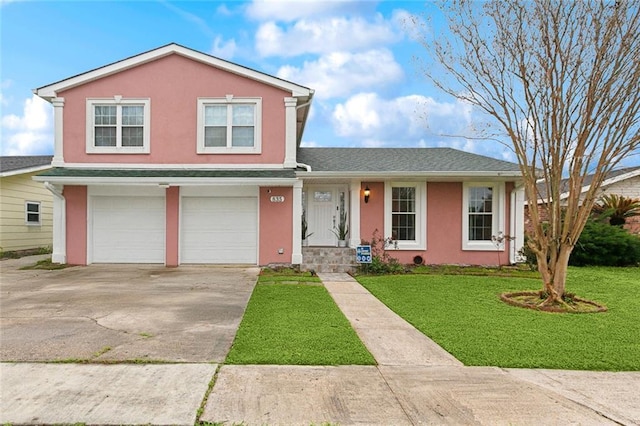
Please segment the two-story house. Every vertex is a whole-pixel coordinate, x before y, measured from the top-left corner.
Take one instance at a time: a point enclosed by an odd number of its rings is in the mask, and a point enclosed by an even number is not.
[[[55,149],[52,169],[36,177],[54,193],[54,228],[53,261],[84,265],[94,263],[160,263],[169,266],[192,263],[231,264],[299,264],[303,262],[303,221],[307,228],[309,246],[337,246],[336,230],[342,217],[348,230],[347,243],[352,248],[378,231],[380,237],[394,239],[389,248],[401,262],[496,264],[502,252],[501,264],[513,261],[523,238],[523,196],[517,164],[446,148],[405,149],[301,148],[300,144],[314,94],[314,90],[175,44],[170,44],[34,90],[36,94],[53,104],[55,121]]]

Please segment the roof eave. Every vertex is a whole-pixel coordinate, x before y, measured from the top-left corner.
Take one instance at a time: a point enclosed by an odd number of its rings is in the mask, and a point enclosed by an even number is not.
[[[45,170],[50,169],[52,166],[49,164],[45,165],[37,166],[32,167],[17,169],[4,172],[0,172],[0,177],[6,177],[18,175],[31,173]]]
[[[640,176],[640,166],[638,168],[627,173],[608,179],[606,179],[602,182],[601,189],[614,184],[618,182]],[[544,197],[537,200],[537,204],[541,204],[550,202],[550,197]],[[569,195],[571,194],[567,191],[560,194],[560,201],[568,199]],[[581,188],[580,195],[588,191],[591,185],[586,185]]]
[[[210,186],[223,185],[246,186],[264,186],[265,184],[271,186],[290,186],[297,182],[297,178],[274,178],[262,177],[258,178],[236,177],[103,177],[69,176],[34,176],[33,180],[41,182],[48,182],[52,184],[69,185],[102,185],[147,186],[196,186],[205,185]]]

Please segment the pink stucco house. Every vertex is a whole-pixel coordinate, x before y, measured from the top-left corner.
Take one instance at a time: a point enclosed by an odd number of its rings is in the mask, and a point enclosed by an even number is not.
[[[226,264],[304,264],[305,249],[337,246],[337,238],[332,231],[345,216],[349,230],[346,243],[351,248],[372,237],[373,231],[394,241],[387,247],[398,260],[411,264],[418,255],[429,264],[490,264],[514,262],[523,241],[523,193],[517,164],[446,148],[396,148],[386,149],[328,148],[300,148],[300,143],[314,95],[314,90],[177,45],[170,44],[34,90],[37,95],[53,104],[55,121],[55,150],[51,170],[36,176],[54,195],[54,228],[53,261],[84,265],[93,263]],[[303,215],[310,235],[303,248],[302,227]],[[503,235],[510,237],[496,243],[495,237]]]

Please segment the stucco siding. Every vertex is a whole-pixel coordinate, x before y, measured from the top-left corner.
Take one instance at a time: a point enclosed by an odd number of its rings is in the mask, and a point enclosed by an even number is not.
[[[44,187],[42,183],[33,181],[31,177],[39,172],[2,177],[0,181],[0,247],[2,251],[23,250],[51,246],[52,242],[52,194]],[[39,202],[41,211],[41,225],[27,225],[25,218],[25,201]]]
[[[285,156],[285,108],[284,99],[291,94],[277,88],[177,55],[172,55],[63,91],[58,95],[64,98],[64,160],[68,163],[113,163],[198,164],[241,163],[252,164],[261,163],[282,164]],[[228,95],[262,99],[262,154],[197,154],[197,98],[223,98]],[[89,98],[113,98],[117,94],[124,98],[150,98],[150,154],[86,154],[86,103]]]

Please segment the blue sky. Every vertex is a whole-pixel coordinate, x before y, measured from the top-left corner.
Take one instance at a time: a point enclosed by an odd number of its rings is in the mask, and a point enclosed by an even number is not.
[[[270,1],[114,1],[46,1],[0,0],[1,47],[0,90],[2,155],[50,154],[53,149],[52,106],[31,94],[33,89],[173,42],[316,89],[315,98],[303,139],[305,146],[401,147],[448,146],[511,161],[516,159],[508,148],[497,143],[446,136],[469,134],[474,125],[474,113],[470,107],[439,92],[425,78],[415,57],[424,56],[424,50],[412,36],[415,32],[408,19],[413,15],[428,16],[433,26],[442,21],[433,5],[419,1]]]

